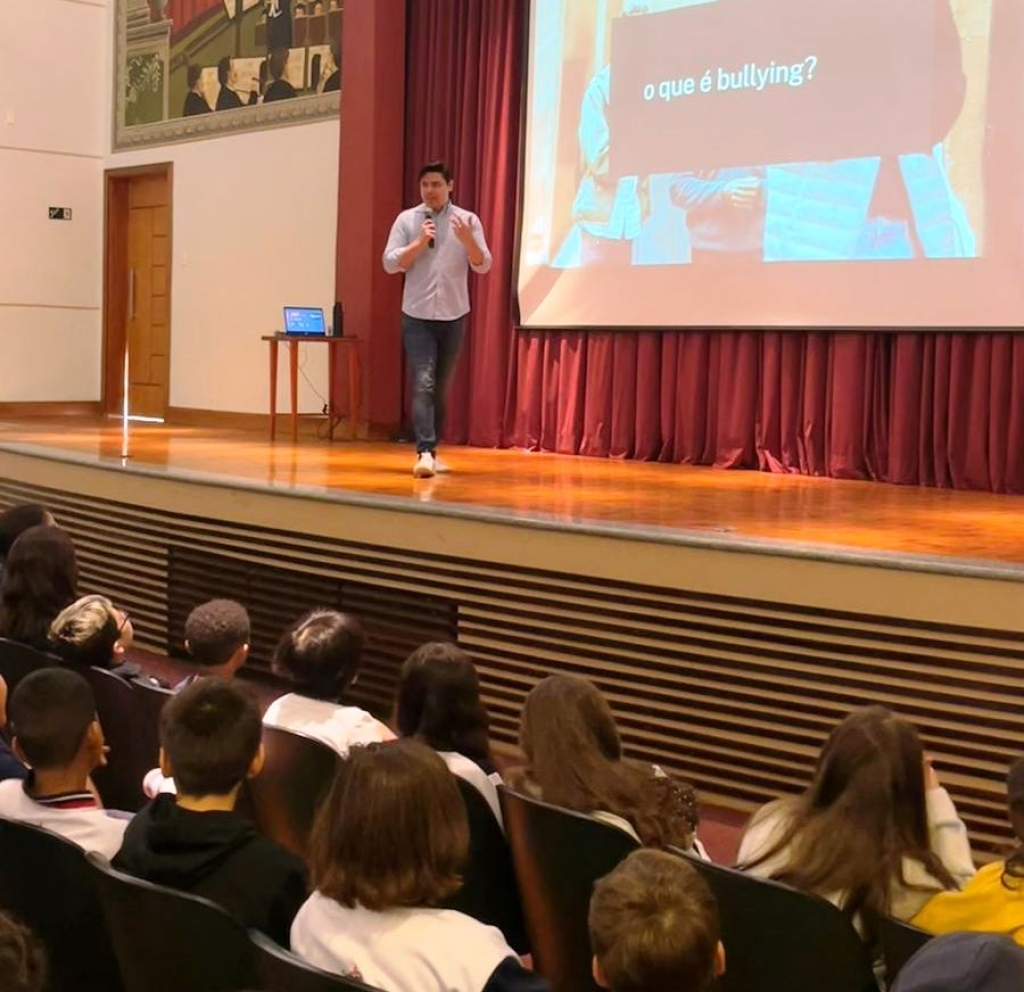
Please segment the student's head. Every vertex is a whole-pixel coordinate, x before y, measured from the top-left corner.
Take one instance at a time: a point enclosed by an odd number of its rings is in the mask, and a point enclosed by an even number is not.
[[[5,992],[43,992],[47,985],[47,964],[45,951],[41,942],[30,930],[5,912],[0,912],[0,982]]]
[[[93,666],[103,668],[115,667],[123,658],[126,649],[131,645],[134,633],[130,619],[126,613],[118,609],[105,596],[92,595],[81,598],[63,610],[56,618],[50,628],[50,650],[71,667],[86,668]]]
[[[465,810],[455,779],[437,753],[417,741],[402,740],[353,748],[340,765],[335,779],[317,817],[312,836],[310,865],[313,884],[322,894],[350,908],[358,904],[370,910],[438,905],[459,889],[468,853],[469,834]]]
[[[589,930],[594,957],[593,974],[598,985],[613,992],[707,992],[725,969],[725,954],[721,943],[717,904],[708,886],[695,869],[682,858],[659,851],[638,850],[594,886],[589,913]]]
[[[226,87],[234,83],[233,62],[230,56],[225,56],[218,62],[217,71],[218,81],[221,87]]]
[[[315,0],[312,7],[312,14],[317,15],[322,14],[324,11],[322,0]]]
[[[0,636],[45,649],[51,623],[61,610],[76,599],[77,563],[73,544],[66,532],[53,525],[40,525],[24,531],[14,542],[6,559],[0,603]]]
[[[185,623],[185,646],[193,662],[210,673],[230,677],[244,664],[248,657],[251,628],[248,613],[242,605],[232,600],[213,600],[196,607],[190,614]]]
[[[306,8],[305,4],[301,3],[297,3],[293,9],[293,17],[306,17]]]
[[[78,673],[66,668],[50,667],[35,670],[19,682],[9,703],[9,719],[15,752],[21,761],[38,772],[79,771],[85,776],[104,763],[104,737],[97,717],[94,695],[87,681]]]
[[[437,642],[423,645],[406,660],[401,671],[396,700],[395,716],[398,733],[403,737],[416,737],[437,751],[455,751],[476,762],[489,771],[493,769],[488,733],[489,717],[480,697],[479,681],[475,667],[467,654],[451,643]]]
[[[262,724],[258,707],[251,695],[236,684],[217,678],[197,680],[164,705],[160,718],[161,768],[164,775],[174,778],[180,796],[201,797],[230,795],[248,778],[258,775],[264,765],[261,741]]]
[[[269,72],[272,79],[277,81],[282,79],[287,69],[289,58],[289,49],[285,48],[278,48],[271,53],[269,59]]]
[[[438,161],[425,164],[420,170],[418,176],[420,193],[424,203],[434,211],[440,211],[448,204],[454,187],[454,182],[452,172],[445,163]]]
[[[587,757],[593,760],[618,761],[622,754],[620,738],[612,712],[605,698],[593,683],[580,676],[559,674],[546,677],[528,693],[521,716],[520,742],[532,773],[553,803],[572,806],[559,796],[562,785],[571,789],[571,783],[564,778],[575,766],[574,756]]]
[[[930,847],[925,800],[925,754],[915,727],[882,707],[874,706],[855,710],[834,729],[820,753],[812,784],[801,797],[786,802],[787,824],[775,845],[750,864],[765,862],[785,851],[787,863],[780,873],[793,886],[823,895],[838,891],[848,893],[846,906],[852,914],[867,909],[871,915],[889,915],[893,884],[902,878],[906,860],[916,861],[948,888],[955,888],[954,880]]]
[[[187,74],[187,81],[188,89],[195,92],[201,81],[203,71],[201,66],[197,64],[192,63],[188,65]]]
[[[1024,986],[1024,951],[1010,937],[976,933],[954,933],[930,939],[904,966],[891,988],[893,992],[1019,992]]]
[[[691,791],[681,789],[669,778],[655,777],[650,766],[625,760],[617,727],[608,702],[594,684],[579,676],[559,674],[545,678],[527,696],[521,716],[520,742],[527,760],[527,786],[540,794],[545,801],[583,813],[612,812],[630,821],[645,845],[689,847],[697,818]]]
[[[43,525],[54,525],[54,520],[46,507],[40,504],[23,504],[11,507],[0,514],[0,561],[4,560],[8,555],[13,544],[22,533],[31,528]]]
[[[323,608],[309,612],[289,628],[281,637],[274,654],[273,667],[275,673],[293,679],[302,694],[326,701],[338,701],[346,690],[357,679],[366,645],[366,634],[357,616]]]

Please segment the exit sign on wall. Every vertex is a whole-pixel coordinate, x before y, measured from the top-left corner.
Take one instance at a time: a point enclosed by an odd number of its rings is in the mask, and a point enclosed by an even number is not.
[[[49,219],[54,220],[61,220],[68,221],[72,220],[72,208],[68,207],[55,207],[51,206],[49,209]]]

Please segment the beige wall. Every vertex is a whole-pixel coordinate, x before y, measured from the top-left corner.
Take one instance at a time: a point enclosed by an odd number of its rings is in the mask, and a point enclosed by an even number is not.
[[[113,168],[155,162],[174,162],[170,401],[172,406],[238,412],[267,411],[267,349],[260,336],[280,328],[283,304],[323,306],[329,321],[334,292],[339,123],[323,122],[112,155],[107,164]],[[322,402],[312,388],[327,396],[326,348],[306,345],[302,350],[304,370],[314,386],[300,378],[300,399],[303,412],[319,412]],[[282,356],[279,384],[279,402],[286,403],[286,367]]]
[[[98,400],[101,389],[103,169],[157,162],[174,162],[171,363],[171,406],[260,413],[267,408],[267,359],[260,335],[278,328],[283,304],[323,306],[329,315],[334,289],[339,124],[331,121],[118,154],[111,153],[113,0],[3,0],[9,25],[17,25],[17,44],[3,45],[0,63],[0,212],[6,238],[0,291],[0,402]],[[316,390],[326,396],[326,354],[322,349],[304,348],[304,369]],[[305,380],[299,380],[302,411],[318,412],[322,402]],[[47,206],[72,206],[73,222],[48,221]],[[282,362],[279,400],[286,401],[286,371]]]
[[[3,264],[0,268],[0,351],[5,357],[0,366],[0,402],[99,399],[100,382],[100,321],[102,252],[102,175],[108,117],[104,85],[107,35],[106,0],[3,0],[5,33],[0,61],[0,209],[4,238]],[[48,206],[71,206],[72,222],[49,221]]]

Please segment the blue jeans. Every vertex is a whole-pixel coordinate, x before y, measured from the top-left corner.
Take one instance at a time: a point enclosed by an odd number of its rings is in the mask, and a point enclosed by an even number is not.
[[[448,395],[455,369],[464,342],[466,317],[450,321],[423,320],[403,314],[403,340],[413,379],[413,403],[412,414],[417,454],[426,452],[434,454],[445,419]]]

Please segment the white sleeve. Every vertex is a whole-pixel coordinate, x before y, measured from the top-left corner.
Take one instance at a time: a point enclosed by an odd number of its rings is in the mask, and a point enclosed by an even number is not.
[[[493,258],[487,243],[482,223],[476,215],[470,215],[470,221],[475,239],[483,254],[483,259],[479,265],[470,265],[473,272],[480,275],[486,274],[491,270],[493,262]]]
[[[962,884],[974,876],[976,872],[966,826],[960,818],[953,802],[945,788],[939,787],[926,791],[926,804],[930,844],[932,849],[955,879]]]
[[[411,243],[403,221],[403,215],[400,215],[393,224],[385,250],[382,258],[384,270],[389,274],[398,274],[403,271],[399,261],[402,253]]]

